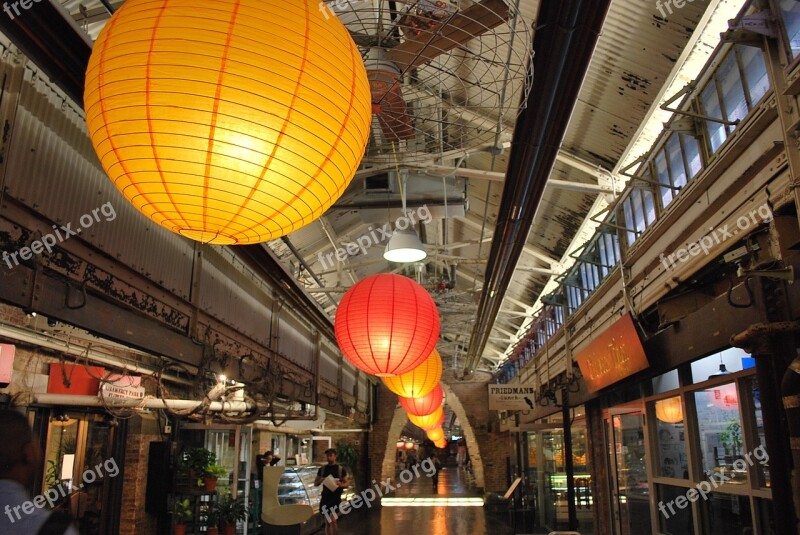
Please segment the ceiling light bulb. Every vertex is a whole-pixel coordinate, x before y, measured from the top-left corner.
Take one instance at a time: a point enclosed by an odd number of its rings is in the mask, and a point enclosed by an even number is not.
[[[384,254],[385,259],[392,262],[403,263],[408,263],[421,261],[427,257],[424,247],[416,232],[410,229],[404,230],[397,230],[392,236],[387,244]]]

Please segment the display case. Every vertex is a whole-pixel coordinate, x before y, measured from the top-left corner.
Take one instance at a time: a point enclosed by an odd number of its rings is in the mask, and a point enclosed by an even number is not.
[[[314,483],[319,467],[312,465],[307,466],[293,467],[287,467],[278,485],[278,498],[281,505],[296,504],[301,504],[310,505],[313,509],[316,515],[319,511],[322,486],[315,486]]]

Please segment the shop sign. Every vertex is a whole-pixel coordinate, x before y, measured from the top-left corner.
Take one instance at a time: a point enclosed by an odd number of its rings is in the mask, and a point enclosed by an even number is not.
[[[56,394],[83,395],[97,396],[100,385],[100,381],[105,375],[105,367],[87,366],[68,363],[63,364],[59,363],[53,363],[49,365],[49,375],[47,393]]]
[[[126,378],[116,381],[104,382],[101,387],[101,393],[104,398],[121,399],[143,399],[145,396],[145,388],[140,385],[140,378],[136,381],[131,381]]]
[[[507,411],[532,410],[535,408],[535,394],[536,390],[534,386],[529,385],[488,384],[489,400],[489,410]]]
[[[594,392],[606,387],[647,368],[649,364],[637,331],[630,314],[628,313],[592,341],[589,346],[577,355],[577,359],[580,369],[589,392]]]
[[[14,358],[15,354],[15,346],[11,344],[0,344],[0,384],[9,384],[12,379]]]

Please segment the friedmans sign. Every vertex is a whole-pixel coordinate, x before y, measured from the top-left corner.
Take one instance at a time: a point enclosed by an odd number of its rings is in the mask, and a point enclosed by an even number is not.
[[[509,411],[526,410],[530,410],[534,409],[535,390],[534,386],[520,385],[489,384],[489,410]]]

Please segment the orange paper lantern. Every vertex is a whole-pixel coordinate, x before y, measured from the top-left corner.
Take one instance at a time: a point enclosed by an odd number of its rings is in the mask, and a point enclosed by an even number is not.
[[[417,398],[398,397],[400,403],[403,408],[409,415],[420,416],[424,416],[432,413],[441,407],[444,399],[444,394],[440,383],[427,395]]]
[[[422,416],[417,416],[412,414],[408,414],[409,420],[415,425],[423,430],[429,430],[434,429],[443,425],[445,417],[443,407],[439,407],[436,411],[431,414]]]
[[[438,441],[434,442],[434,444],[437,448],[442,449],[444,449],[447,445],[447,440],[443,438],[441,441]]]
[[[403,374],[390,377],[385,377],[382,379],[384,383],[391,391],[400,396],[409,398],[424,396],[433,390],[439,383],[441,379],[443,366],[439,352],[435,348],[428,358],[413,370]]]
[[[444,433],[442,427],[437,427],[436,429],[430,430],[426,432],[428,438],[435,443],[435,442],[440,441],[444,439]]]
[[[122,194],[143,214],[175,233],[209,244],[242,244],[262,242],[284,236],[320,217],[345,191],[363,157],[371,126],[371,96],[369,82],[360,52],[340,20],[321,11],[317,0],[284,1],[280,0],[127,0],[102,29],[95,43],[86,74],[84,104],[89,135],[105,171]]]
[[[431,355],[440,334],[440,322],[437,308],[429,293],[420,285],[410,278],[393,274],[378,274],[359,281],[343,297],[336,312],[335,323],[335,334],[342,353],[354,366],[367,373],[381,377],[403,374],[413,370]]]
[[[661,421],[667,423],[678,423],[683,421],[683,411],[679,396],[657,401],[655,404],[656,417]]]

